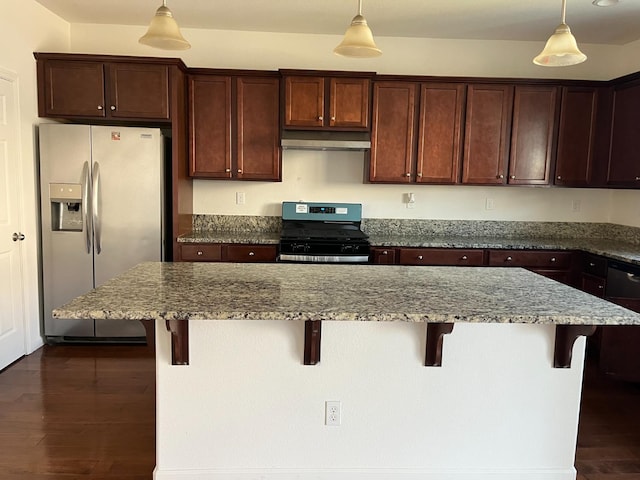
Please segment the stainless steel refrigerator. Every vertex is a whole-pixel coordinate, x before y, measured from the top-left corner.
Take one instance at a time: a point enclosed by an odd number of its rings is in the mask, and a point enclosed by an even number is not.
[[[52,310],[143,261],[161,261],[163,257],[163,138],[160,129],[149,128],[55,124],[41,124],[39,128],[39,156],[40,162],[43,334],[48,342],[73,341],[144,341],[145,333],[140,322],[121,320],[95,320],[52,319]]]

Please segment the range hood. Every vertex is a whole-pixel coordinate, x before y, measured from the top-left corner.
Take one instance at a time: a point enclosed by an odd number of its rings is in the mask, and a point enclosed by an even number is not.
[[[360,151],[369,150],[371,146],[370,135],[368,132],[305,131],[294,131],[282,130],[281,145],[283,149],[310,150],[351,150]]]

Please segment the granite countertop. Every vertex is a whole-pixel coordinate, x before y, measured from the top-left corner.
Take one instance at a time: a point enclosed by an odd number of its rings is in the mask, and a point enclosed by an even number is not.
[[[53,317],[78,319],[243,320],[296,320],[373,321],[511,323],[582,325],[627,324],[640,325],[640,315],[624,308],[520,268],[379,266],[373,265],[186,263],[149,262],[141,264],[53,312]]]

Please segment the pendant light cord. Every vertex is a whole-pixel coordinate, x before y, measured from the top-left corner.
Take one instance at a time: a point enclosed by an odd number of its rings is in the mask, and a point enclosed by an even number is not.
[[[562,24],[566,24],[566,0],[562,0],[562,11],[561,22]]]
[[[362,16],[362,0],[358,0],[358,15]]]

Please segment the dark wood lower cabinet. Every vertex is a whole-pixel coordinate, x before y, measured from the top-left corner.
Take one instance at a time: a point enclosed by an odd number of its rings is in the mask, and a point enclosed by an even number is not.
[[[236,262],[240,263],[259,262],[275,262],[277,255],[277,245],[224,244],[199,243],[188,243],[180,245],[180,260],[190,262]]]

